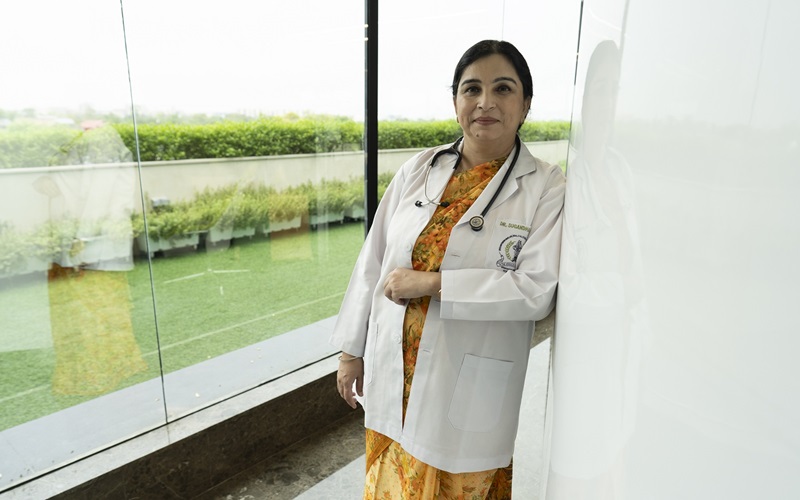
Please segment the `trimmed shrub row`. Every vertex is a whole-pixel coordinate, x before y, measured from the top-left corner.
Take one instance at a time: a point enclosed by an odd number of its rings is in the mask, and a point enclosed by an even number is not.
[[[361,150],[364,125],[345,118],[308,118],[294,119],[274,117],[266,117],[247,122],[223,122],[199,125],[185,124],[146,124],[138,126],[139,148],[142,161],[163,161],[193,159],[249,157]],[[0,168],[15,168],[51,165],[58,162],[65,146],[76,141],[82,132],[70,128],[53,126],[27,129],[15,132],[0,132]],[[379,149],[423,148],[454,141],[462,134],[456,120],[435,121],[385,121],[379,123]],[[569,131],[569,122],[531,122],[525,124],[520,131],[521,140],[528,142],[567,139]],[[131,124],[112,124],[125,146],[131,153],[136,151],[134,128]]]
[[[62,145],[69,144],[80,132],[65,126],[50,126],[46,127],[26,127],[21,130],[12,130],[0,132],[0,168],[21,168],[46,166],[51,164],[51,159],[58,157],[61,153]]]
[[[298,154],[351,150],[357,150],[361,143],[361,125],[350,120],[313,120],[309,119],[289,120],[278,118],[264,118],[249,122],[227,122],[199,125],[177,124],[151,124],[138,126],[141,161],[161,161],[210,158],[227,158]],[[125,144],[131,151],[135,151],[135,139],[133,125],[115,124],[115,128]]]

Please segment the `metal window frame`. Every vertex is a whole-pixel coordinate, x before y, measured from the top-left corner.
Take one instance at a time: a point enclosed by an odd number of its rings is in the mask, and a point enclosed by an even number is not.
[[[365,193],[365,236],[373,222],[378,203],[378,0],[365,0],[365,102],[364,125],[364,171]]]

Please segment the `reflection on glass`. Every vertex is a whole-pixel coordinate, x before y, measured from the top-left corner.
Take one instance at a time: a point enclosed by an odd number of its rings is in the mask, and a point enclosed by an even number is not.
[[[158,373],[153,307],[147,267],[133,265],[132,216],[140,196],[133,148],[126,144],[117,128],[129,119],[130,102],[119,4],[95,0],[78,5],[49,1],[0,6],[0,45],[16,49],[0,51],[0,71],[5,75],[0,84],[0,490],[165,422]]]
[[[625,159],[612,145],[621,61],[619,48],[613,40],[604,40],[595,47],[588,62],[582,100],[580,125],[575,158],[569,165],[558,304],[558,326],[554,364],[556,372],[554,395],[553,453],[546,497],[556,499],[595,498],[619,498],[622,493],[625,464],[622,455],[635,424],[641,351],[646,321],[640,246],[635,214],[634,187],[630,168]]]
[[[78,170],[56,170],[44,173],[33,180],[34,189],[45,197],[49,215],[47,223],[58,232],[57,237],[66,243],[53,258],[48,274],[48,290],[50,302],[50,317],[55,356],[53,393],[63,395],[99,395],[114,389],[127,377],[147,370],[135,339],[131,319],[131,302],[127,272],[133,269],[131,215],[134,209],[135,191],[135,171],[130,167],[131,155],[112,126],[87,129],[59,148],[50,163],[57,166],[82,165]],[[121,166],[108,165],[112,163],[125,163]],[[96,163],[106,165],[88,168]]]
[[[332,353],[318,324],[336,314],[363,236],[363,165],[361,116],[363,107],[363,5],[329,2],[273,4],[253,1],[233,2],[221,12],[217,2],[180,1],[167,4],[150,0],[126,4],[125,15],[142,164],[143,217],[134,217],[137,262],[151,262],[168,417],[178,417]],[[131,142],[133,130],[121,134]]]

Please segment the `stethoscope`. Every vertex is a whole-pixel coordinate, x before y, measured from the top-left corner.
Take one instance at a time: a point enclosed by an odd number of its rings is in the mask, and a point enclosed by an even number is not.
[[[515,135],[515,152],[510,165],[502,179],[500,184],[490,200],[481,213],[470,218],[469,223],[470,228],[474,231],[482,231],[484,224],[484,218],[502,189],[515,165],[519,155],[521,147],[519,137]],[[462,158],[462,155],[458,147],[463,140],[463,136],[457,140],[448,148],[441,150],[434,154],[425,175],[424,186],[424,193],[427,203],[419,200],[415,201],[415,206],[420,207],[427,204],[437,205],[445,208],[449,206],[449,202],[445,202],[438,203],[432,200],[427,194],[427,190],[429,174],[435,163],[440,156],[447,154],[455,154],[457,158],[453,170],[457,168]],[[447,186],[438,195],[440,198]]]

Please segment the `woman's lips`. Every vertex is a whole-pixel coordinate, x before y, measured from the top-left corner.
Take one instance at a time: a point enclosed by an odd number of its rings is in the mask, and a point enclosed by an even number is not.
[[[479,117],[475,119],[475,122],[481,125],[490,125],[498,122],[499,120],[496,119],[491,117]]]

